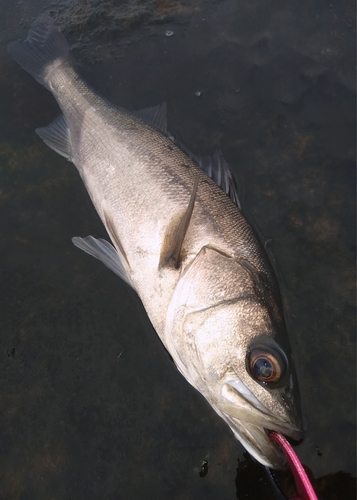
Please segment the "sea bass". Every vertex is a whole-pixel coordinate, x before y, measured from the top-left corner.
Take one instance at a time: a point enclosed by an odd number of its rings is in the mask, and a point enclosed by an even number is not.
[[[217,154],[209,161],[203,162],[175,143],[167,133],[165,104],[133,113],[113,105],[95,93],[80,77],[71,64],[68,45],[64,36],[48,16],[42,15],[33,23],[26,40],[12,42],[8,49],[13,58],[39,82],[52,92],[63,113],[52,123],[36,131],[46,144],[75,164],[113,244],[91,236],[72,239],[75,245],[104,262],[137,292],[157,333],[182,374],[207,400],[213,408],[231,428],[235,436],[254,457],[263,464],[273,468],[285,468],[285,458],[268,436],[269,431],[279,432],[295,440],[302,438],[297,383],[276,278],[265,252],[240,208],[231,174],[221,154]]]

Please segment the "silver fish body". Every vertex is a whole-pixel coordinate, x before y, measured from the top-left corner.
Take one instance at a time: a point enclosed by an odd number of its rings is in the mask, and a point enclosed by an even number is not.
[[[285,467],[285,459],[266,433],[274,430],[296,439],[301,438],[297,385],[283,316],[280,296],[275,277],[265,253],[249,224],[237,206],[194,160],[167,137],[164,105],[133,114],[120,109],[94,93],[78,75],[70,63],[68,46],[63,36],[47,16],[41,16],[33,25],[26,40],[11,43],[8,50],[20,64],[53,93],[63,114],[50,125],[37,131],[46,143],[75,164],[114,245],[90,237],[73,239],[76,245],[100,259],[136,290],[156,331],[181,372],[192,385],[201,392],[251,454],[262,463],[274,468]]]

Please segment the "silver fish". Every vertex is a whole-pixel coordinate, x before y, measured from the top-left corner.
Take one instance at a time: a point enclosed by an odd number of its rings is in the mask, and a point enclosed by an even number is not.
[[[297,386],[276,278],[267,257],[252,228],[240,210],[232,176],[221,154],[217,153],[212,159],[201,161],[178,146],[169,138],[166,128],[166,105],[131,113],[113,105],[93,92],[75,71],[70,61],[68,44],[51,19],[43,15],[34,22],[26,40],[12,42],[8,49],[15,60],[53,94],[63,114],[47,127],[35,130],[45,143],[75,164],[113,244],[91,237],[73,239],[74,244],[102,261],[136,290],[156,331],[182,374],[206,399],[232,430],[235,436],[254,457],[263,464],[275,468],[285,468],[285,458],[268,436],[269,431],[277,431],[298,441],[302,437]]]

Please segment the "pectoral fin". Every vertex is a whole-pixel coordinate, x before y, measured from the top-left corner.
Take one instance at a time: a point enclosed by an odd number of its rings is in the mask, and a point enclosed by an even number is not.
[[[179,217],[174,218],[169,225],[166,231],[161,251],[159,268],[169,265],[173,265],[177,270],[180,265],[180,255],[183,242],[190,222],[194,207],[199,179],[198,174],[195,179],[190,198],[187,208],[183,214]]]
[[[74,245],[87,253],[100,260],[111,270],[126,282],[130,286],[135,289],[130,277],[128,268],[126,258],[117,251],[110,243],[103,239],[97,239],[91,236],[84,237],[86,238],[77,237],[71,238]]]

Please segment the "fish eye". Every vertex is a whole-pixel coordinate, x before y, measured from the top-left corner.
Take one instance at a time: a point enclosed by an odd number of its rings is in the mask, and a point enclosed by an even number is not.
[[[266,345],[257,345],[248,352],[247,363],[248,370],[253,379],[259,382],[268,383],[279,381],[285,373],[286,369],[286,361],[282,352],[274,347]]]

